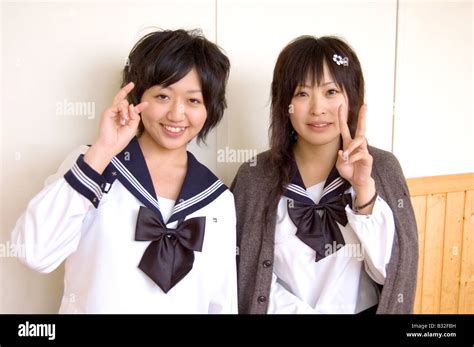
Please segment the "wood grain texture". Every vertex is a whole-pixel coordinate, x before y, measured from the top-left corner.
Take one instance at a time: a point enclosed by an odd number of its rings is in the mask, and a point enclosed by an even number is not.
[[[417,285],[414,309],[414,313],[436,314],[441,313],[450,314],[461,313],[474,314],[474,173],[452,175],[414,178],[407,180],[418,228],[419,248],[419,256]]]
[[[464,211],[464,217],[462,257],[461,265],[460,288],[459,304],[458,313],[473,314],[474,312],[474,190],[466,192],[465,206]]]

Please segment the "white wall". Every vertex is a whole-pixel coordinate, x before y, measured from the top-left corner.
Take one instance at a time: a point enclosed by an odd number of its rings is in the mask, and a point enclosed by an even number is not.
[[[229,185],[240,162],[218,162],[218,151],[226,148],[262,151],[268,148],[269,90],[273,67],[279,52],[290,40],[302,34],[321,35],[332,34],[344,37],[358,53],[366,77],[366,100],[368,104],[368,139],[371,144],[394,152],[399,158],[407,177],[474,172],[473,143],[473,1],[435,1],[407,0],[357,1],[226,0],[170,1],[157,0],[140,2],[82,1],[72,3],[60,1],[50,2],[29,1],[1,2],[1,93],[0,150],[1,156],[0,247],[7,248],[10,231],[31,197],[40,190],[45,177],[54,171],[66,154],[80,144],[94,141],[100,111],[107,106],[119,85],[121,68],[132,45],[152,27],[171,28],[201,28],[206,36],[217,43],[227,52],[232,64],[227,96],[229,107],[219,128],[208,137],[208,146],[199,148],[194,143],[190,149]],[[27,269],[11,257],[0,257],[0,312],[57,312],[62,289],[62,268],[49,275],[37,274]],[[71,116],[57,114],[56,105],[65,101],[94,103],[94,117],[86,114]]]
[[[474,135],[473,42],[473,13],[474,9],[472,1],[444,1],[400,0],[397,67],[394,153],[398,156],[407,177],[417,177],[470,172],[474,172]]]
[[[389,0],[365,2],[352,0],[336,1],[313,0],[309,1],[277,1],[271,0],[255,1],[227,0],[218,2],[218,43],[227,50],[232,60],[232,69],[228,93],[230,106],[227,115],[227,134],[218,140],[219,148],[227,145],[232,148],[245,148],[261,150],[268,148],[268,140],[267,131],[269,123],[270,86],[275,62],[279,53],[287,43],[298,36],[305,34],[320,36],[325,35],[337,35],[346,39],[357,52],[365,73],[368,108],[368,120],[367,133],[371,144],[387,150],[391,149],[395,52],[396,0]],[[223,176],[227,182],[231,181],[239,164],[229,165],[224,168]]]

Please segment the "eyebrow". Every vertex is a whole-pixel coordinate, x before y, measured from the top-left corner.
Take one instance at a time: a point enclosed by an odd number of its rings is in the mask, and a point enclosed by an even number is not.
[[[329,82],[326,82],[320,85],[321,87],[331,84],[336,84],[336,83],[332,81],[327,81]],[[312,88],[312,86],[308,85],[304,84],[306,85],[300,85],[297,87],[304,88]]]
[[[187,90],[186,93],[201,93],[203,92],[199,89],[190,89],[192,90]],[[168,89],[172,91],[174,90],[173,87],[169,86],[167,87],[161,88],[164,89]]]

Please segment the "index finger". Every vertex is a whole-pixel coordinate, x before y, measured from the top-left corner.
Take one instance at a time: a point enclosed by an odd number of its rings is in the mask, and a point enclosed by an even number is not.
[[[366,128],[366,114],[367,108],[366,104],[363,104],[360,109],[359,112],[357,127],[356,132],[356,136],[360,136],[364,137],[365,136]]]
[[[130,82],[122,88],[115,96],[113,100],[113,105],[115,105],[119,103],[126,98],[126,97],[130,91],[134,88],[134,83],[132,82]]]
[[[343,113],[343,105],[341,104],[338,109],[339,128],[340,128],[341,135],[343,142],[343,148],[346,149],[352,139],[348,125]]]

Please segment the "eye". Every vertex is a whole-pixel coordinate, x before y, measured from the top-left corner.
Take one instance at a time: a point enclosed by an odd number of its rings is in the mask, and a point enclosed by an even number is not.
[[[169,98],[167,95],[163,94],[159,94],[155,97],[158,99],[164,101],[168,100]]]
[[[327,92],[327,94],[332,96],[335,95],[336,95],[340,92],[336,89],[329,89]]]
[[[192,98],[188,100],[193,104],[201,104],[201,100],[195,98]]]
[[[303,91],[300,91],[296,93],[295,96],[300,97],[304,97],[308,96],[308,93],[307,93]]]

